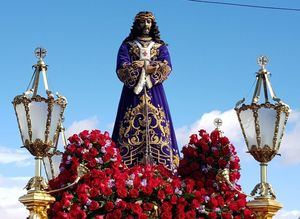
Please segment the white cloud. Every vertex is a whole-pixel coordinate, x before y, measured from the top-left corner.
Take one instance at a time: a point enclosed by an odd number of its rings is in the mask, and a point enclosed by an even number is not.
[[[6,177],[0,176],[0,218],[8,218],[21,219],[26,218],[27,215],[28,217],[28,211],[27,211],[25,206],[18,201],[19,197],[20,197],[25,194],[26,194],[26,190],[23,189],[29,179],[29,177]]]
[[[285,210],[280,210],[274,217],[274,219],[299,219],[300,217],[300,211],[298,210],[287,211]]]
[[[188,143],[190,134],[197,134],[200,129],[204,129],[210,132],[216,128],[213,123],[215,118],[221,118],[223,122],[221,129],[224,133],[224,135],[228,137],[233,144],[243,146],[242,152],[246,150],[246,149],[239,123],[234,109],[230,109],[230,110],[223,112],[216,110],[203,114],[201,118],[192,124],[181,127],[176,130],[176,135],[178,143],[180,148],[184,145]]]
[[[12,149],[5,147],[0,147],[0,164],[5,164],[14,163],[17,165],[25,166],[30,164],[30,161],[32,161],[32,157],[26,149]]]
[[[300,112],[298,111],[292,111],[290,115],[290,117],[287,123],[287,126],[286,133],[283,138],[279,153],[283,154],[282,155],[282,159],[283,163],[288,164],[296,164],[300,163],[300,155],[299,157],[300,151],[300,145],[299,141],[300,131]]]
[[[190,125],[186,125],[182,127],[176,129],[176,135],[178,143],[180,149],[189,142],[189,136],[194,133],[198,133],[199,129],[204,129],[210,132],[215,128],[213,122],[215,118],[221,118],[223,122],[221,129],[224,133],[236,147],[236,148],[240,155],[245,154],[244,152],[247,150],[242,134],[240,126],[234,109],[223,112],[216,110],[203,114],[199,120]],[[285,164],[296,164],[300,163],[300,145],[299,141],[300,131],[300,111],[292,111],[287,124],[287,128],[285,134],[283,138],[281,147],[279,151],[282,155],[281,161]]]
[[[84,130],[90,130],[97,129],[98,127],[99,121],[97,117],[91,117],[93,118],[84,119],[86,120],[74,121],[71,125],[71,126],[66,129],[66,138],[67,138],[73,135],[73,134],[77,134]]]

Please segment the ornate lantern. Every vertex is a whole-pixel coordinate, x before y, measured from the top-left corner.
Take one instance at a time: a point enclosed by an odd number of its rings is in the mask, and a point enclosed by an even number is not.
[[[249,153],[260,163],[261,169],[261,182],[257,184],[251,193],[253,196],[257,194],[256,199],[265,200],[275,200],[276,196],[271,186],[267,181],[267,163],[271,161],[276,154],[277,156],[290,110],[289,106],[284,103],[278,98],[276,96],[270,82],[269,76],[270,74],[265,67],[268,62],[267,57],[261,55],[258,59],[258,63],[261,67],[256,75],[257,82],[251,105],[241,104],[246,100],[239,101],[235,108],[242,131]],[[259,105],[260,93],[262,86],[264,93],[265,101]],[[270,102],[269,95],[271,96],[273,104]]]
[[[56,95],[57,99],[49,89],[46,75],[47,67],[43,59],[46,55],[47,51],[42,48],[36,48],[35,54],[39,61],[33,66],[35,70],[33,75],[34,79],[32,88],[21,95],[16,96],[13,101],[14,108],[15,110],[23,144],[26,149],[34,156],[36,161],[35,168],[35,176],[31,178],[26,187],[29,192],[18,200],[28,207],[27,208],[31,212],[29,218],[47,218],[46,210],[50,202],[54,202],[54,198],[45,192],[47,185],[41,175],[41,163],[44,158],[54,155],[56,152],[58,139],[60,134],[63,115],[67,102],[66,98],[60,95]],[[47,97],[43,97],[37,94],[39,82],[40,74],[42,74],[45,89]]]

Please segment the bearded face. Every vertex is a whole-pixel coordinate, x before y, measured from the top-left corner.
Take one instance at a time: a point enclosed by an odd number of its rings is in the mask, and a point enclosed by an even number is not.
[[[145,36],[149,36],[152,25],[152,19],[148,18],[149,19],[141,19],[139,22],[139,27],[141,35]]]

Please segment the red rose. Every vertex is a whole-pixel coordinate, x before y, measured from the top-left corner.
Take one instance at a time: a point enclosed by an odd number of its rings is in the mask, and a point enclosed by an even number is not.
[[[229,139],[226,137],[221,137],[220,140],[221,145],[225,146],[230,143]]]
[[[175,205],[177,202],[177,196],[176,195],[172,195],[171,199],[170,200],[171,204]]]
[[[231,219],[232,218],[231,215],[232,217],[231,213],[227,212],[222,212],[222,218],[225,219]]]
[[[114,209],[114,205],[113,202],[109,201],[108,201],[105,206],[105,210],[108,211],[112,211]]]
[[[165,194],[163,190],[159,190],[157,196],[159,200],[161,200],[165,199]]]
[[[99,203],[98,202],[93,200],[92,202],[91,200],[91,203],[89,207],[90,210],[93,211],[99,208]]]
[[[209,212],[208,216],[209,216],[210,219],[216,219],[217,217],[217,213],[215,212]]]
[[[79,200],[84,204],[86,204],[89,200],[88,196],[86,195],[88,194],[81,194],[79,195],[78,196]]]
[[[147,194],[148,196],[152,194],[153,192],[153,188],[149,186],[145,187],[142,187],[143,194],[144,192],[146,196]]]
[[[139,191],[138,190],[133,188],[133,190],[132,188],[129,192],[129,196],[132,198],[137,198],[139,195]]]
[[[58,212],[57,214],[57,218],[62,219],[69,219],[70,217],[71,216],[67,213],[63,212]]]
[[[165,211],[161,214],[161,218],[164,219],[172,219],[173,218],[172,213],[171,211]]]
[[[130,204],[130,205],[132,212],[138,215],[140,215],[142,213],[142,209],[140,205],[135,203],[134,203]]]
[[[196,218],[196,212],[193,210],[189,210],[191,211],[186,212],[186,218]]]
[[[95,159],[91,159],[88,163],[88,167],[93,168],[97,165],[97,161]]]
[[[69,208],[71,205],[71,201],[67,199],[63,199],[60,201],[63,208]]]
[[[89,134],[89,131],[87,130],[83,130],[85,131],[80,132],[79,137],[80,135],[80,138],[84,140],[88,138]]]
[[[214,157],[219,158],[220,156],[220,154],[218,150],[214,150],[213,153]]]
[[[161,204],[161,209],[163,209],[163,211],[171,211],[172,209],[172,205],[168,202],[163,202],[162,206]]]
[[[214,159],[211,157],[207,157],[206,160],[207,164],[212,165],[214,163]]]
[[[154,205],[152,204],[154,203],[147,202],[145,204],[144,202],[142,206],[145,211],[151,211],[152,210]]]
[[[231,203],[230,201],[229,208],[231,211],[237,211],[239,208],[238,203],[236,201],[232,201]]]
[[[218,163],[220,168],[222,169],[226,167],[227,163],[227,161],[225,161],[225,160],[221,158],[222,159],[219,159]]]
[[[76,150],[76,146],[73,144],[71,144],[67,146],[67,150],[72,154],[74,154]]]
[[[199,134],[202,138],[203,136],[204,135],[208,133],[203,129],[202,128],[199,132]]]
[[[166,195],[174,194],[173,193],[173,189],[171,185],[166,185],[165,187],[165,191]]]
[[[110,196],[112,193],[112,189],[106,186],[105,185],[102,189],[101,187],[102,194],[106,196]]]
[[[64,192],[62,197],[64,198],[62,199],[72,200],[74,198],[73,194],[72,194],[68,192]]]
[[[100,190],[96,188],[92,188],[92,190],[91,188],[89,192],[91,197],[93,198],[99,195],[100,194]]]
[[[122,201],[117,202],[117,207],[121,209],[121,210],[125,210],[127,206],[127,203],[125,201],[121,200]]]
[[[117,189],[117,193],[120,198],[126,198],[127,196],[127,190],[124,188],[119,188],[121,189]]]
[[[190,142],[188,143],[192,144],[196,144],[198,140],[198,136],[195,134],[194,134],[190,136]]]

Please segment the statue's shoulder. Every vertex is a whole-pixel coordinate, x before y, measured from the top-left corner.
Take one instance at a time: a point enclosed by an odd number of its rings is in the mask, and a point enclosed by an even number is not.
[[[129,48],[129,53],[132,55],[136,55],[138,58],[139,54],[139,48],[135,41],[129,41],[125,42]]]

